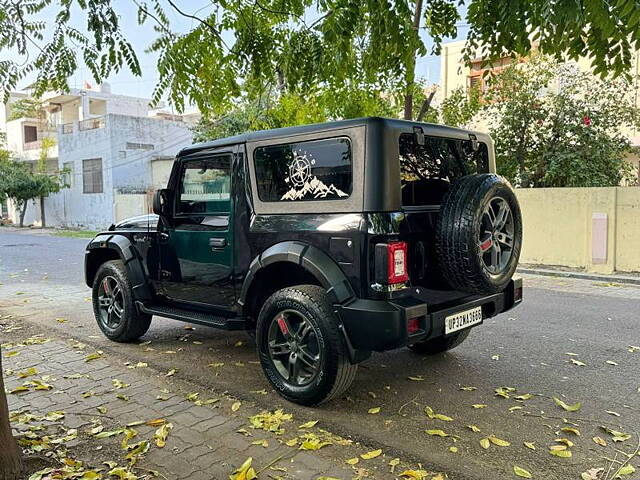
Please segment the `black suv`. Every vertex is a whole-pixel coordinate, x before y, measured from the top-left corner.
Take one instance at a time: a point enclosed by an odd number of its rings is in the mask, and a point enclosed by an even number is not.
[[[306,405],[319,404],[345,392],[354,378],[358,364],[373,352],[404,347],[423,354],[441,353],[462,343],[473,326],[520,303],[522,298],[522,281],[513,277],[519,256],[522,231],[520,211],[513,190],[503,178],[496,175],[493,142],[487,135],[436,125],[380,118],[353,120],[249,133],[183,148],[174,163],[168,187],[155,193],[154,214],[124,221],[99,234],[88,244],[85,260],[86,284],[93,288],[93,306],[99,326],[109,339],[120,342],[133,341],[146,333],[153,315],[229,330],[247,330],[255,334],[261,364],[271,385],[286,399]]]

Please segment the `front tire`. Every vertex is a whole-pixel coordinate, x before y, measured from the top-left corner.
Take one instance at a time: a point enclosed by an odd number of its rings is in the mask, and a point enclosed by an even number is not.
[[[325,290],[315,285],[302,285],[282,289],[276,292],[267,299],[260,312],[257,323],[257,344],[261,364],[266,377],[276,391],[287,400],[304,405],[316,405],[330,400],[344,393],[349,387],[355,377],[357,366],[350,363],[342,335],[338,328],[338,320],[330,303],[327,299]]]
[[[119,260],[105,262],[100,267],[94,279],[92,291],[92,300],[95,318],[104,335],[111,340],[117,342],[130,342],[137,339],[146,333],[150,325],[151,315],[140,313],[136,307],[132,293],[132,287],[123,262]]]
[[[461,344],[468,336],[471,329],[467,329],[445,337],[441,337],[416,343],[408,346],[408,348],[414,352],[419,354],[432,355],[439,354],[452,349]]]

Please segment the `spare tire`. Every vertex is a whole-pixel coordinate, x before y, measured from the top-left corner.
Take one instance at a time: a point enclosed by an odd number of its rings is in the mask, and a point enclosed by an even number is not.
[[[471,293],[484,294],[495,293],[504,289],[515,272],[521,250],[522,230],[521,212],[514,192],[507,180],[495,174],[481,174],[462,177],[453,183],[443,198],[436,226],[436,252],[441,273],[452,288]]]

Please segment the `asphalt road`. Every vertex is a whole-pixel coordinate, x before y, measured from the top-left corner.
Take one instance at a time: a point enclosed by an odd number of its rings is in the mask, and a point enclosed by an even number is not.
[[[447,472],[452,479],[492,479],[517,478],[512,470],[515,464],[531,472],[534,478],[563,480],[580,478],[580,473],[592,468],[608,468],[617,448],[628,452],[636,448],[640,431],[640,351],[630,351],[629,345],[640,346],[640,288],[564,278],[525,276],[525,299],[523,305],[476,328],[462,346],[438,357],[422,357],[404,349],[375,355],[362,364],[348,396],[315,409],[300,407],[286,402],[271,391],[259,368],[254,347],[244,332],[230,333],[197,327],[187,331],[182,323],[156,318],[144,339],[153,342],[148,346],[111,344],[99,332],[90,309],[90,291],[82,282],[82,268],[85,240],[54,237],[42,234],[13,233],[0,230],[0,311],[20,316],[57,335],[75,338],[129,361],[145,361],[156,375],[177,368],[177,375],[201,386],[203,391],[226,392],[270,410],[280,406],[300,419],[320,419],[328,430],[385,451],[386,455]],[[571,458],[559,458],[548,453],[557,438],[568,438],[573,444]],[[629,440],[614,444],[601,425],[633,435]],[[564,411],[553,402],[554,395],[568,403],[581,402],[583,407],[577,412]],[[492,434],[511,445],[481,448],[480,440]],[[428,418],[424,411],[426,406],[453,419],[449,421]],[[516,388],[507,399],[494,395],[499,386]],[[445,437],[427,435],[427,429],[441,429],[451,436]],[[606,440],[607,447],[599,446],[591,439],[596,435]],[[561,427],[576,427],[582,435],[560,431]],[[381,407],[380,414],[367,414],[371,407]],[[516,400],[514,396],[532,394],[530,400]],[[640,472],[640,458],[631,461]],[[523,442],[533,442],[535,450],[526,447]],[[477,426],[481,432],[473,432],[467,425]],[[209,367],[210,363],[225,363],[220,367]],[[572,359],[582,362],[584,366],[573,364]],[[256,393],[265,388],[268,395]]]

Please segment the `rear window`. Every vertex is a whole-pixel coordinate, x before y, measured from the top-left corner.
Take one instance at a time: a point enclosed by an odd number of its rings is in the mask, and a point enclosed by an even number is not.
[[[487,145],[481,142],[477,142],[475,150],[472,140],[456,139],[424,136],[424,144],[417,143],[416,136],[407,132],[399,137],[399,154],[401,170],[402,194],[402,202],[404,206],[430,205],[439,205],[450,184],[457,179],[466,175],[488,172],[489,159]]]
[[[338,138],[283,144],[256,148],[254,152],[254,162],[258,195],[261,201],[268,202],[289,201],[332,200],[348,198],[352,191],[352,163],[351,146],[349,138]]]

